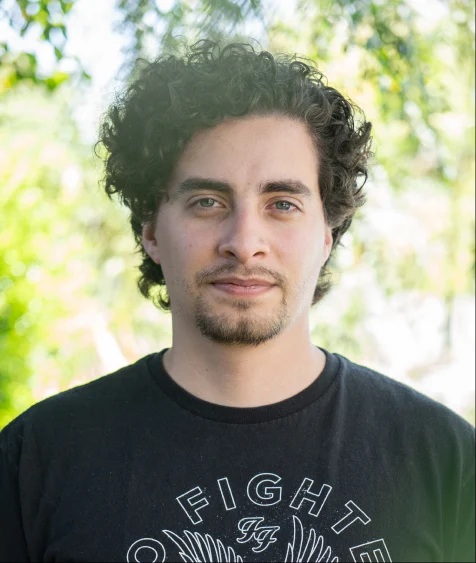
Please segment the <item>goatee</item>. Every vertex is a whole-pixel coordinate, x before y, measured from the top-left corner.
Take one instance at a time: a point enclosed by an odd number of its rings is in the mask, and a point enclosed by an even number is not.
[[[214,314],[210,312],[204,298],[200,297],[197,301],[195,313],[195,322],[201,333],[217,343],[253,346],[257,346],[277,336],[283,329],[288,318],[287,308],[284,299],[278,312],[272,312],[265,318],[251,312],[249,304],[242,301],[234,301],[231,306],[238,310],[237,314],[238,318],[232,318],[236,315]]]
[[[240,269],[233,265],[224,265],[212,270],[203,270],[196,275],[196,282],[198,287],[211,283],[223,275],[233,275],[244,277],[262,276],[273,281],[282,292],[282,299],[275,309],[264,315],[252,310],[259,305],[252,301],[245,299],[235,299],[228,304],[233,311],[231,314],[221,313],[213,313],[203,294],[198,297],[195,307],[195,322],[201,333],[217,343],[252,346],[257,346],[277,336],[284,328],[289,317],[286,296],[286,280],[280,273],[260,267],[256,267],[252,269]]]

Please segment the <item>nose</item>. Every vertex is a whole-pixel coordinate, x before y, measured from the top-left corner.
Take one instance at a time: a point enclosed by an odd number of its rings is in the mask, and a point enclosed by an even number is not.
[[[258,213],[248,209],[235,210],[225,221],[222,235],[219,240],[218,247],[218,251],[220,255],[228,259],[233,258],[244,264],[254,258],[258,258],[266,256],[269,252],[269,248],[265,231],[265,227],[263,223],[264,219],[260,217]]]

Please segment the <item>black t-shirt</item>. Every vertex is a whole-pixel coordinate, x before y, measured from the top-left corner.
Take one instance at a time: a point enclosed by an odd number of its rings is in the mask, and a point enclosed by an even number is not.
[[[162,367],[162,354],[152,354],[117,372],[48,399],[30,408],[0,433],[0,561],[324,561],[395,562],[474,561],[474,428],[447,408],[386,377],[326,351],[326,366],[320,377],[300,393],[279,403],[253,408],[224,407],[198,399],[177,385]]]

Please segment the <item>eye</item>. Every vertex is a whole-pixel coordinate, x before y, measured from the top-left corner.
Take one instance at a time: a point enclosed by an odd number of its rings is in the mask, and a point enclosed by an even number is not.
[[[222,211],[225,207],[224,203],[218,199],[211,197],[205,196],[203,197],[198,197],[189,202],[188,206],[191,211],[201,216],[206,215],[213,213]]]
[[[190,207],[197,210],[214,209],[218,209],[223,207],[222,202],[212,197],[200,197],[190,202]]]
[[[197,206],[204,208],[210,208],[214,207],[215,204],[218,203],[215,199],[207,197],[208,198],[202,198],[198,200],[195,202]]]
[[[279,200],[281,201],[276,201],[274,204],[275,208],[279,211],[286,212],[291,212],[298,209],[296,205],[288,201],[284,200]]]

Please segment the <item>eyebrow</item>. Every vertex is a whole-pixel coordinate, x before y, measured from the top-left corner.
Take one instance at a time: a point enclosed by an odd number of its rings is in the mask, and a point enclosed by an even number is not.
[[[230,193],[233,191],[232,187],[229,183],[214,179],[198,177],[190,177],[180,183],[176,189],[175,194],[177,197],[191,192],[203,190],[210,190],[223,193]]]
[[[309,197],[313,194],[310,188],[309,188],[299,180],[283,179],[285,180],[271,181],[266,183],[260,186],[260,193],[265,194],[279,192],[277,193],[288,193],[294,195],[301,195]]]
[[[179,184],[175,191],[175,196],[178,197],[191,192],[203,190],[209,190],[226,194],[231,194],[233,191],[233,187],[230,183],[216,179],[200,177],[189,177]],[[302,195],[308,197],[312,195],[311,189],[298,180],[284,179],[282,180],[275,180],[260,184],[259,194],[286,193],[294,195]]]

